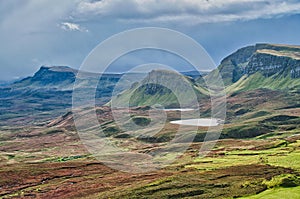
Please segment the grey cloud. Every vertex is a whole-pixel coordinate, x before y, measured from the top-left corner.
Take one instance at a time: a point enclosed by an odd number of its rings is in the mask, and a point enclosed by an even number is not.
[[[292,15],[299,12],[299,0],[181,0],[101,0],[5,0],[0,1],[0,41],[1,45],[0,52],[0,79],[10,79],[15,76],[26,76],[34,73],[41,64],[68,65],[75,67],[79,67],[83,60],[96,45],[110,36],[119,32],[133,28],[148,26],[156,26],[174,29],[182,32],[194,38],[208,49],[213,56],[216,62],[238,47],[257,42],[269,42],[299,44],[299,36],[300,32],[299,23],[300,15]],[[138,64],[147,62],[150,55],[141,55],[139,60],[135,60],[135,55],[121,60],[117,66],[124,65]],[[153,53],[153,57],[158,57],[155,61],[176,66],[173,57],[168,58]],[[228,21],[232,23],[218,23]]]
[[[80,2],[74,15],[78,17],[88,17],[115,18],[122,21],[133,22],[186,22],[187,24],[210,23],[227,21],[246,20],[265,18],[276,16],[300,13],[300,2],[296,0],[290,0],[286,1],[280,0],[211,0],[166,0],[162,1],[152,0],[103,0],[99,1],[84,1]]]

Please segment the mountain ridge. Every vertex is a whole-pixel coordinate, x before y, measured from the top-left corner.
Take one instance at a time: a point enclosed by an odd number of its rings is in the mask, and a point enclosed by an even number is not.
[[[224,58],[218,68],[226,86],[226,91],[228,95],[237,92],[259,89],[280,90],[284,92],[300,92],[300,46],[283,45],[273,44],[258,44],[244,47]],[[0,118],[3,121],[13,118],[17,115],[23,118],[28,118],[28,113],[39,118],[39,114],[45,115],[46,111],[49,116],[53,115],[53,111],[60,114],[67,109],[70,109],[72,104],[72,94],[75,80],[78,70],[65,66],[42,66],[32,77],[28,77],[13,83],[6,85],[0,87]],[[149,105],[146,103],[155,104],[155,101],[163,101],[167,107],[176,107],[178,102],[174,96],[170,94],[170,90],[151,84],[142,81],[133,84],[141,74],[132,74],[129,81],[119,84],[119,80],[123,77],[124,74],[103,74],[100,81],[96,78],[100,75],[81,71],[81,75],[78,79],[77,83],[78,88],[86,92],[93,91],[96,84],[97,88],[96,97],[98,105],[103,105],[110,101],[117,82],[119,86],[115,94],[125,95],[125,99],[132,101],[132,106]],[[209,95],[205,85],[205,78],[211,78],[211,82],[215,81],[218,74],[215,70],[202,77],[197,76],[198,72],[192,71],[178,73],[176,78],[168,76],[169,72],[160,75],[159,79],[163,80],[164,74],[172,83],[173,79],[178,78],[189,84],[192,89],[198,98],[205,98]],[[134,94],[132,98],[129,100],[129,94]],[[133,88],[140,87],[133,93]],[[186,89],[181,89],[183,94]]]

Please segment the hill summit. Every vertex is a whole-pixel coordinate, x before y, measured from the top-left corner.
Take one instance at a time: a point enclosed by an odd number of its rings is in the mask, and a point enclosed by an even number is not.
[[[164,70],[153,70],[140,82],[133,83],[130,89],[118,95],[112,99],[114,106],[118,106],[122,107],[127,105],[129,101],[129,106],[142,106],[146,105],[149,106],[158,104],[168,108],[175,107],[182,107],[186,106],[189,107],[193,104],[196,104],[196,100],[199,100],[199,98],[207,96],[200,91],[199,86],[192,78],[183,75],[174,71]]]

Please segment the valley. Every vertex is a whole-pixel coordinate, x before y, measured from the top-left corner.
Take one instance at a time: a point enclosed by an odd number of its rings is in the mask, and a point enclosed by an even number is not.
[[[300,94],[299,57],[300,47],[296,46],[267,44],[255,44],[238,50],[224,59],[216,71],[196,76],[195,72],[185,73],[175,73],[163,70],[154,70],[146,74],[128,74],[135,80],[141,77],[142,81],[123,84],[114,91],[116,83],[121,79],[122,74],[102,74],[102,80],[97,82],[97,74],[87,73],[79,79],[81,87],[73,88],[78,71],[68,67],[43,67],[31,77],[1,87],[0,102],[0,198],[269,198],[282,198],[283,193],[292,199],[300,197]],[[226,121],[222,121],[223,129],[219,133],[217,117],[214,125],[193,125],[183,125],[177,120],[203,120],[212,117],[209,90],[204,81],[213,82],[219,71],[224,81],[226,94]],[[102,157],[103,154],[91,154],[90,148],[85,145],[84,138],[79,132],[75,120],[86,121],[94,120],[89,113],[94,111],[102,131],[93,125],[84,131],[94,140],[107,140],[122,150],[118,157]],[[72,93],[74,88],[83,93],[94,89],[89,85],[97,85],[95,97],[96,101],[95,107],[88,106],[72,107]],[[144,172],[126,172],[116,168],[122,166],[133,171],[140,171],[138,165],[136,169],[133,165],[140,158],[153,158],[155,163],[153,168],[160,168],[147,171],[152,165],[144,165]],[[176,95],[167,83],[175,77],[185,83],[177,87],[181,96]],[[122,115],[128,112],[129,116],[121,126],[115,121],[114,114]],[[166,116],[162,128],[156,133],[161,124],[160,114]],[[210,151],[205,151],[205,143],[215,144]],[[195,93],[194,99],[189,94],[189,90]],[[184,152],[180,154],[181,147],[187,147]],[[180,103],[180,98],[190,100],[184,100],[185,104]],[[199,105],[193,104],[196,98]],[[155,156],[159,150],[163,152]],[[201,156],[202,151],[207,155]],[[171,163],[164,165],[164,161]]]

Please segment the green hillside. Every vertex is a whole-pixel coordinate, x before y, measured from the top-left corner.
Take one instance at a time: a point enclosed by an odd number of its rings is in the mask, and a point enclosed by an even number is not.
[[[130,89],[112,98],[113,105],[119,107],[123,107],[129,104],[131,106],[144,106],[161,105],[167,108],[182,107],[191,107],[196,103],[195,98],[197,101],[208,98],[208,94],[207,90],[198,85],[194,80],[190,78],[174,72],[165,70],[152,70],[147,76],[144,80],[138,83],[133,84]]]

